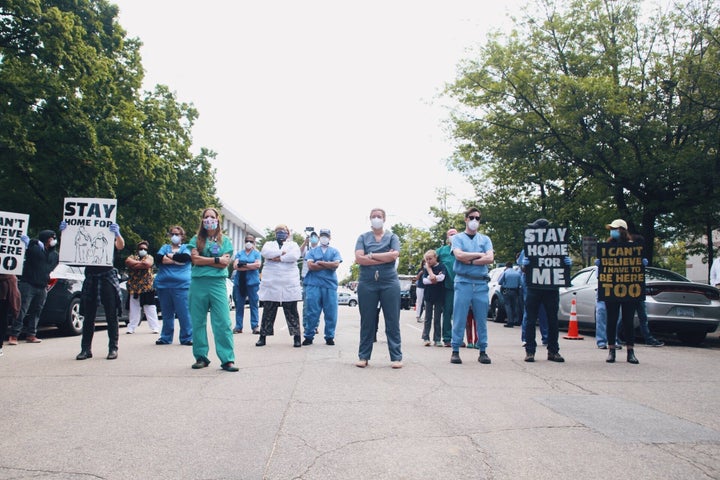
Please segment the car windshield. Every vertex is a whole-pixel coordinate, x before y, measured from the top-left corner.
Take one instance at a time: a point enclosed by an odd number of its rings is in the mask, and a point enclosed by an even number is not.
[[[674,272],[668,270],[652,268],[653,267],[646,267],[646,280],[665,281],[674,281],[689,282],[690,280],[683,276]]]

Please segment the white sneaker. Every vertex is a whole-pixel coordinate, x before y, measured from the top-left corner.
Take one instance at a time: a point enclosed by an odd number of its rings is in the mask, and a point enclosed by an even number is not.
[[[4,355],[3,350],[4,349],[0,348],[0,356],[3,356]]]
[[[431,344],[432,343],[428,340],[424,340],[424,346],[430,346]]]

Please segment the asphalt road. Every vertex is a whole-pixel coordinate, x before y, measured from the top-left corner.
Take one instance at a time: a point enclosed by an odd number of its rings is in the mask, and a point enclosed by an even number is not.
[[[685,347],[674,341],[662,348],[636,347],[640,365],[627,365],[623,349],[616,364],[605,364],[606,351],[596,350],[594,340],[559,340],[566,364],[549,363],[541,350],[534,364],[525,363],[518,330],[489,324],[491,366],[477,363],[477,350],[462,349],[463,365],[449,364],[450,348],[421,346],[421,328],[411,311],[402,311],[404,369],[392,370],[382,332],[367,369],[355,368],[359,333],[358,309],[342,306],[335,346],[326,346],[320,336],[311,347],[293,348],[281,312],[267,347],[255,347],[256,336],[246,333],[235,335],[238,373],[223,372],[212,349],[210,368],[194,371],[190,346],[156,346],[145,322],[133,336],[121,330],[119,360],[106,361],[107,332],[96,332],[93,360],[75,361],[81,338],[46,335],[44,343],[5,346],[0,362],[2,421],[0,425],[0,479],[447,479],[593,479],[620,477],[636,479],[720,479],[720,378],[720,340],[715,332],[702,347]]]

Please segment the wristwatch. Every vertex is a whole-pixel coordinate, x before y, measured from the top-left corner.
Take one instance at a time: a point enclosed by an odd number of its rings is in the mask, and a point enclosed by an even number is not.
[[[373,259],[373,253],[371,252],[368,253],[368,258],[371,259]]]
[[[214,263],[217,264],[221,263],[219,262],[219,258],[217,257],[214,258]]]
[[[474,264],[474,259],[475,261],[474,257],[472,260],[471,258],[470,265],[472,265]]]

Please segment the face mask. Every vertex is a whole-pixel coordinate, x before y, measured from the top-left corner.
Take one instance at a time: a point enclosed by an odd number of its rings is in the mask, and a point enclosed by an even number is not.
[[[384,223],[383,219],[378,217],[375,217],[371,218],[371,224],[372,228],[377,229],[379,229],[383,227]]]
[[[331,240],[327,237],[321,237],[320,239],[320,243],[322,246],[326,246],[329,245],[330,241]]]
[[[313,235],[313,236],[310,237],[310,242],[312,245],[316,245],[318,242],[318,237]]]
[[[172,235],[171,238],[171,242],[176,245],[180,244],[181,240],[181,236],[179,235]]]
[[[620,239],[620,231],[618,230],[611,230],[610,233],[610,237],[617,240]]]
[[[477,231],[477,230],[479,226],[479,221],[477,220],[470,220],[467,225],[470,230],[473,231]]]
[[[138,253],[139,257],[143,257],[147,255],[147,251],[145,250],[139,250]]]
[[[57,244],[57,240],[53,238],[49,242],[49,247],[52,248],[56,246]]]
[[[276,239],[280,241],[285,241],[288,237],[288,233],[284,231],[280,231],[276,232]]]
[[[448,237],[448,242],[451,246],[452,244],[452,242],[455,236],[456,235],[452,235]]]
[[[213,230],[217,229],[218,225],[218,223],[217,219],[211,218],[207,218],[203,220],[204,229],[209,230]]]
[[[246,242],[245,244],[245,248],[248,250],[252,249],[254,245],[254,244],[250,242]]]

